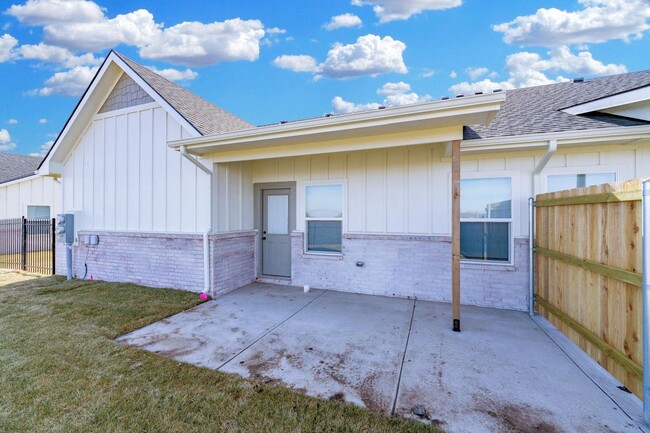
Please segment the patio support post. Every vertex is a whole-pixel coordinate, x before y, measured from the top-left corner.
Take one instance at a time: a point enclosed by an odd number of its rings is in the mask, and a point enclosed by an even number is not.
[[[460,332],[460,159],[460,140],[453,140],[452,143],[452,328],[454,332]]]
[[[645,425],[650,427],[650,321],[650,233],[647,232],[650,230],[650,179],[643,181],[642,192],[642,294],[643,316],[642,320],[643,356],[643,417]]]

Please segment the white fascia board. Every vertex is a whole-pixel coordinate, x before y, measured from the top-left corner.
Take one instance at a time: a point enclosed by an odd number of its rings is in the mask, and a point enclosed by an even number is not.
[[[599,99],[567,108],[561,111],[574,115],[576,115],[600,111],[644,101],[650,100],[650,86],[647,86],[626,92]]]
[[[0,188],[5,187],[6,187],[24,182],[33,180],[43,176],[41,176],[37,174],[32,174],[34,175],[28,175],[28,176],[17,179],[16,179],[2,183],[0,183]]]
[[[176,149],[186,145],[189,153],[200,154],[217,152],[223,149],[232,150],[233,146],[252,145],[259,147],[270,145],[277,145],[278,141],[307,141],[311,142],[352,137],[356,134],[386,134],[407,131],[414,126],[420,129],[428,128],[456,126],[473,123],[488,123],[498,111],[505,99],[505,93],[491,94],[402,106],[370,111],[277,124],[203,137],[172,141],[168,143],[169,147]]]
[[[604,144],[611,142],[630,142],[643,139],[650,139],[650,125],[618,127],[570,131],[491,138],[472,140],[466,140],[461,143],[461,153],[474,153],[502,151],[547,148],[550,140],[557,140],[559,146],[566,146]]]

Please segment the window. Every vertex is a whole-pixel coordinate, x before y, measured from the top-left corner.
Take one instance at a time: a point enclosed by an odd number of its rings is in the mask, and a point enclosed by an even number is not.
[[[597,185],[616,181],[616,173],[583,173],[581,174],[569,174],[547,175],[547,192],[553,192],[582,187]]]
[[[27,219],[31,220],[42,219],[50,219],[50,206],[40,206],[28,205],[27,208]]]
[[[307,233],[306,238],[306,248],[308,252],[337,253],[342,252],[341,248],[343,208],[343,189],[341,184],[332,184],[330,185],[314,185],[306,186],[305,207],[306,229]]]
[[[501,178],[461,179],[461,229],[460,233],[462,258],[472,260],[510,263],[512,212],[512,181],[508,176]]]

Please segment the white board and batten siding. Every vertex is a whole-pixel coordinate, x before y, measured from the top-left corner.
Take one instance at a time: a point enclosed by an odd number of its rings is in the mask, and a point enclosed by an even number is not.
[[[253,216],[254,184],[295,181],[297,185],[297,230],[304,230],[304,219],[301,214],[305,185],[311,183],[340,181],[345,184],[344,231],[351,233],[438,235],[448,236],[451,232],[450,187],[451,159],[444,156],[441,144],[417,146],[313,156],[215,164],[215,189],[216,199],[215,228],[219,231],[251,230],[254,225]],[[533,178],[533,172],[544,153],[531,151],[505,154],[463,155],[461,171],[464,178],[511,177],[513,188],[513,236],[528,237],[528,215],[527,200],[533,193],[533,183],[537,192],[544,191],[547,175],[592,172],[614,172],[618,181],[650,174],[649,143],[642,143],[636,146],[599,146],[558,151],[551,159],[540,176]]]
[[[30,176],[25,178],[0,184],[0,220],[4,219],[19,218],[23,216],[27,216],[27,206],[50,206],[50,215],[52,218],[61,212],[61,184],[51,177],[37,176]]]
[[[202,232],[207,229],[210,219],[209,193],[210,189],[209,177],[175,151],[168,148],[167,142],[192,136],[156,102],[124,109],[98,114],[82,136],[64,164],[63,183],[63,199],[66,212],[77,212],[76,229],[81,230],[135,231],[144,232]]]

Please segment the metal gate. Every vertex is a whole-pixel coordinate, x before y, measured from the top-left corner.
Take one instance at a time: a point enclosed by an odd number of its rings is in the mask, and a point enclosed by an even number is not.
[[[56,219],[39,219],[29,220],[23,217],[21,218],[0,220],[0,269],[20,270],[40,274],[55,274],[55,231]]]

